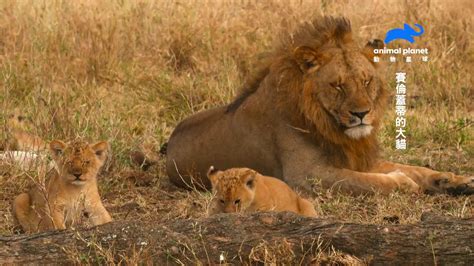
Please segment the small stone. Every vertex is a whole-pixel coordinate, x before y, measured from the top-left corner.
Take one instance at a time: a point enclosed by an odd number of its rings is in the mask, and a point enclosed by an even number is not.
[[[179,254],[179,250],[176,246],[172,246],[170,249],[171,253],[175,255],[178,254]]]

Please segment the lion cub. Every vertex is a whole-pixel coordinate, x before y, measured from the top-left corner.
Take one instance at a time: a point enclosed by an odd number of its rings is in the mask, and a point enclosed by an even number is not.
[[[8,150],[31,151],[41,151],[46,150],[46,145],[40,137],[28,132],[31,131],[32,123],[26,116],[22,115],[19,111],[15,110],[12,114],[9,115],[6,121],[6,130],[8,138],[5,143],[3,149]]]
[[[264,176],[253,170],[248,168],[234,168],[224,171],[220,171],[211,166],[208,171],[207,175],[212,185],[212,189],[216,194],[214,200],[212,213],[218,213],[222,212],[227,213],[241,211],[289,211],[310,217],[316,217],[317,215],[313,205],[307,200],[300,197],[284,182],[276,178]]]
[[[27,193],[23,193],[16,197],[13,203],[13,214],[16,221],[24,231],[29,233],[57,229],[62,229],[74,225],[78,218],[86,216],[94,226],[112,221],[111,217],[103,205],[100,198],[97,185],[96,177],[99,170],[106,160],[108,148],[108,142],[101,142],[91,145],[85,142],[78,140],[68,144],[58,140],[54,140],[48,145],[53,158],[57,165],[58,170],[54,169],[50,171],[44,189],[37,185]]]

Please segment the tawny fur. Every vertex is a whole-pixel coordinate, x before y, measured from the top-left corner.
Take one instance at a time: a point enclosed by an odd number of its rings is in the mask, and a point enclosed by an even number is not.
[[[316,217],[317,215],[312,203],[296,194],[287,184],[280,180],[269,176],[264,176],[253,170],[246,168],[234,168],[223,171],[219,171],[211,167],[208,173],[208,177],[211,181],[215,197],[213,201],[212,213],[225,213],[243,211],[243,212],[266,211],[289,211],[310,217]]]
[[[319,17],[302,25],[294,31],[285,33],[276,48],[244,85],[241,94],[230,104],[197,113],[180,122],[171,136],[167,148],[167,171],[171,181],[178,186],[192,188],[196,187],[209,188],[211,185],[205,174],[211,164],[222,170],[237,167],[249,167],[265,175],[274,176],[302,189],[307,188],[307,178],[321,180],[322,186],[356,193],[369,193],[375,190],[387,193],[400,188],[415,192],[426,191],[441,193],[474,194],[474,178],[439,172],[427,168],[391,163],[380,158],[377,137],[384,111],[387,107],[388,92],[379,65],[373,63],[373,49],[383,47],[383,42],[377,40],[369,42],[362,49],[353,41],[350,23],[345,18]]]
[[[17,110],[8,116],[6,121],[6,125],[7,139],[5,140],[4,149],[6,150],[29,151],[41,151],[46,150],[46,145],[44,141],[38,136],[32,133],[31,134],[32,128],[31,121]]]
[[[107,142],[99,142],[93,145],[80,141],[75,141],[70,144],[66,144],[61,141],[55,140],[50,143],[50,150],[59,170],[54,169],[49,174],[44,187],[36,185],[26,193],[22,193],[13,200],[13,214],[17,223],[25,232],[30,233],[58,229],[62,229],[75,225],[82,217],[87,216],[93,226],[109,222],[113,220],[102,203],[99,195],[96,177],[107,156],[108,146]]]

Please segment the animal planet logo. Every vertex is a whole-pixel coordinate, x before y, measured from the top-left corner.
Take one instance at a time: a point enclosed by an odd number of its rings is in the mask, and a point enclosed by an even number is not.
[[[405,23],[403,29],[399,28],[395,28],[390,30],[387,32],[385,40],[384,39],[385,44],[387,44],[395,40],[401,39],[404,40],[411,42],[409,43],[414,43],[414,40],[415,41],[413,37],[421,36],[424,32],[424,28],[419,24],[415,24],[416,28],[417,26],[419,30],[418,32],[408,24]]]
[[[393,63],[398,61],[397,55],[403,55],[403,61],[407,63],[411,63],[414,59],[415,61],[419,60],[423,62],[428,62],[428,55],[429,53],[428,48],[404,48],[406,49],[398,48],[391,48],[383,47],[383,49],[374,49],[374,55],[373,62],[377,63],[381,61],[381,55],[389,55],[389,62]],[[422,25],[418,24],[413,24],[420,30],[418,31],[416,30],[408,24],[404,22],[404,27],[391,29],[387,31],[384,43],[387,44],[393,41],[400,40],[404,40],[414,44],[415,40],[414,37],[419,37],[424,33],[424,29]],[[419,57],[412,58],[412,55],[419,55]]]

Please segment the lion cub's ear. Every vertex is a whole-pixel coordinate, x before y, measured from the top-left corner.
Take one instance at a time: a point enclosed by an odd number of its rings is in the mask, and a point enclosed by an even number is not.
[[[255,185],[255,181],[258,174],[258,173],[250,169],[245,173],[245,174],[241,176],[241,182],[250,189],[254,189]]]
[[[60,140],[54,140],[50,142],[49,147],[51,152],[53,156],[53,158],[56,158],[62,155],[64,151],[67,146],[68,145]]]
[[[207,176],[210,181],[213,188],[216,187],[217,184],[220,178],[220,175],[217,174],[221,171],[219,170],[213,166],[210,166],[210,167],[207,172]]]
[[[374,49],[383,49],[384,45],[383,41],[382,41],[379,39],[374,39],[370,41],[369,41],[362,50],[362,52],[372,64],[376,65],[380,65],[374,63],[374,55],[375,57]]]
[[[102,142],[98,142],[92,145],[91,147],[100,161],[104,162],[106,160],[109,148],[108,142],[104,141],[100,141]]]
[[[306,46],[298,46],[293,52],[294,57],[299,65],[301,70],[305,73],[308,72],[313,72],[317,70],[320,66],[321,64],[322,63],[318,61],[318,56],[315,50],[310,47]]]

